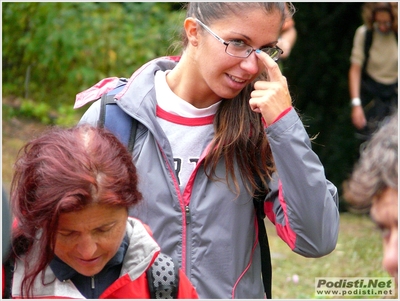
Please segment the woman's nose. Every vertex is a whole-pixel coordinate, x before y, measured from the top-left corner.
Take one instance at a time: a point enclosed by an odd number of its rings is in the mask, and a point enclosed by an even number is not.
[[[254,50],[248,57],[243,59],[240,64],[241,68],[250,74],[252,74],[253,75],[258,73],[260,69],[260,65],[261,63],[254,52]]]
[[[384,249],[383,260],[382,264],[385,270],[392,276],[396,275],[398,272],[398,231],[392,231],[392,232],[388,241],[384,242]]]
[[[76,245],[76,250],[82,259],[87,260],[93,259],[93,255],[94,255],[97,249],[97,242],[89,235],[85,235],[80,238]]]

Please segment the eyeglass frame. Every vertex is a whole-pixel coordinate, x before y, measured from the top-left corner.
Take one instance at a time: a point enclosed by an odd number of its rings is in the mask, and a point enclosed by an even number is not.
[[[393,22],[389,21],[374,21],[373,24],[373,26],[378,27],[378,26],[382,26],[382,25],[386,27],[392,27]]]
[[[252,49],[253,50],[249,52],[247,56],[239,56],[231,55],[233,54],[227,52],[227,49],[229,45],[231,42],[227,42],[215,33],[206,25],[203,22],[196,18],[194,18],[198,24],[199,24],[205,29],[214,37],[219,41],[226,46],[225,50],[226,51],[224,52],[233,57],[240,58],[248,58],[251,54],[253,52],[257,50],[262,50],[260,51],[266,52],[262,49],[271,49],[278,50],[280,53],[277,58],[274,58],[270,57],[276,62],[277,62],[282,54],[284,53],[282,49],[277,46],[273,47],[264,47],[261,49],[255,49],[251,46],[245,43],[242,44],[244,44]]]

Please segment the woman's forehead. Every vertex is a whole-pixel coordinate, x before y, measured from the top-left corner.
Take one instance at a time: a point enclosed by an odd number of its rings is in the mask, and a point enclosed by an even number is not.
[[[78,228],[87,229],[96,228],[114,221],[119,219],[127,214],[126,209],[122,207],[118,207],[95,204],[88,206],[81,210],[67,213],[60,214],[59,221],[59,228],[68,228],[80,229]]]
[[[382,222],[388,222],[389,219],[396,219],[397,221],[398,215],[398,190],[391,188],[386,188],[378,197],[374,198],[371,209],[371,215],[375,221]]]

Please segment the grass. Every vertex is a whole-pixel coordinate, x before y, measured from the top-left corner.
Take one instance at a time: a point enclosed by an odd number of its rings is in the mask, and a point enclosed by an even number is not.
[[[272,293],[273,299],[316,299],[315,292],[315,277],[387,277],[389,276],[383,269],[381,265],[382,259],[382,239],[380,233],[371,220],[368,215],[358,215],[346,212],[341,214],[340,219],[340,227],[338,241],[336,249],[330,254],[321,258],[314,259],[303,257],[291,251],[289,247],[277,236],[273,225],[268,221],[266,222],[270,245],[273,271]],[[372,298],[369,296],[359,296],[356,298]],[[378,295],[375,299],[382,299]],[[341,297],[335,297],[336,300]]]

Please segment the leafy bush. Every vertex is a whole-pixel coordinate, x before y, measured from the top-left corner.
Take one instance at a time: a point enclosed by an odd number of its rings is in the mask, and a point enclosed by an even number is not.
[[[89,87],[104,77],[115,76],[129,77],[133,71],[145,62],[158,56],[167,55],[172,41],[176,39],[178,24],[182,22],[182,13],[176,9],[176,4],[147,2],[137,3],[53,2],[11,2],[3,4],[3,95],[13,95],[26,98],[30,98],[39,103],[45,103],[55,110],[60,103],[72,106],[76,93]]]

